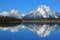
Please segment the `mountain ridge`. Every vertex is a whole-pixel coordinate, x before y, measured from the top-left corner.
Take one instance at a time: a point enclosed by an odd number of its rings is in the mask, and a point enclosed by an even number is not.
[[[22,19],[34,19],[47,18],[60,18],[59,14],[60,16],[60,12],[52,12],[52,11],[49,7],[45,5],[42,5],[38,7],[34,10],[27,14],[22,14],[17,11],[19,10],[15,10],[13,9],[9,12],[5,12],[7,11],[0,12],[0,16],[5,16],[3,17],[8,16],[9,16]]]

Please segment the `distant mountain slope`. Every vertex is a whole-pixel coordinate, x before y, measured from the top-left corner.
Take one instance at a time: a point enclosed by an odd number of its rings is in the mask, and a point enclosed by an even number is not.
[[[18,18],[22,19],[22,14],[21,14],[16,10],[12,9],[14,10],[12,10],[9,12],[4,11],[0,13],[0,16],[4,16],[4,17],[8,16]]]
[[[30,13],[23,17],[25,18],[22,19],[33,19],[46,18],[58,18],[58,17],[55,13],[51,11],[49,7],[44,5],[39,6],[36,10],[31,11]]]
[[[42,5],[38,7],[34,10],[27,14],[21,14],[16,10],[13,9],[9,12],[5,12],[7,11],[0,12],[0,16],[5,16],[3,17],[8,16],[17,18],[24,19],[34,19],[47,18],[60,18],[60,12],[52,12],[50,8],[48,6]]]

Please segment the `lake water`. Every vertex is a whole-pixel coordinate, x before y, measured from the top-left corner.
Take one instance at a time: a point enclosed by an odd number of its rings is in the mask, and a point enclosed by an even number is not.
[[[0,27],[0,40],[60,40],[60,25],[58,24],[21,24],[16,26],[10,27],[2,27],[4,28]]]

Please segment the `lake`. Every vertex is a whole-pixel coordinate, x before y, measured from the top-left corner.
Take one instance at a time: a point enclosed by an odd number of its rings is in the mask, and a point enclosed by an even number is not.
[[[30,23],[32,24],[27,23],[29,24],[23,23],[22,24],[10,27],[0,27],[0,40],[60,40],[60,25],[58,24],[36,24]]]

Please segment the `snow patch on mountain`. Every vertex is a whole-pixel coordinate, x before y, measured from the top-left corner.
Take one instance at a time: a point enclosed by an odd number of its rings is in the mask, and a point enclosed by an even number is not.
[[[51,10],[48,6],[42,5],[40,6],[34,10],[29,13],[28,15],[24,16],[24,18],[29,19],[34,19],[47,18],[58,18],[58,16],[55,16],[57,15],[53,12]]]
[[[0,15],[5,17],[8,16],[18,18],[22,19],[22,14],[21,14],[16,10],[13,9],[9,12],[5,12],[7,11],[0,12]]]

